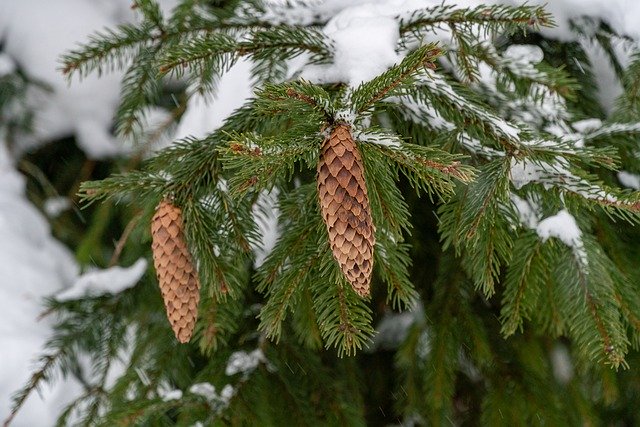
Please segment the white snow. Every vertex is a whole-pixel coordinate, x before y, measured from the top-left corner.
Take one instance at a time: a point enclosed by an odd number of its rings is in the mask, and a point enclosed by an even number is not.
[[[52,318],[38,319],[43,310],[42,299],[72,283],[78,269],[71,253],[52,237],[46,220],[24,196],[25,179],[15,170],[0,131],[0,278],[0,345],[0,420],[4,420],[9,414],[11,395],[26,383],[34,367],[34,358],[41,353],[50,333]],[[68,402],[81,393],[81,385],[71,379],[65,381],[59,380],[52,387],[44,386],[40,394],[32,395],[14,420],[14,426],[49,426]]]
[[[402,147],[402,141],[396,135],[392,134],[386,135],[365,130],[356,130],[354,133],[354,138],[358,141],[362,143],[367,143],[376,144],[387,147],[397,149]]]
[[[34,135],[22,135],[19,141],[20,149],[26,150],[60,138],[75,135],[80,146],[90,158],[99,159],[128,153],[130,148],[111,134],[110,129],[120,94],[122,72],[117,71],[100,75],[94,73],[69,85],[60,70],[61,64],[60,59],[61,55],[87,41],[87,36],[108,27],[113,28],[122,20],[134,20],[130,0],[99,1],[83,0],[0,0],[0,29],[4,52],[0,58],[0,69],[7,70],[9,61],[17,63],[28,77],[46,85],[49,90],[30,86],[27,95],[28,105],[35,110],[34,125]],[[176,0],[164,0],[160,3],[165,11],[175,4]]]
[[[623,186],[636,190],[640,190],[640,175],[631,173],[624,171],[620,171],[617,175],[618,179]]]
[[[67,197],[61,196],[56,197],[51,197],[45,200],[43,208],[46,214],[51,218],[55,218],[59,216],[63,212],[71,208],[71,200]]]
[[[585,135],[585,139],[589,140],[610,135],[621,133],[640,133],[640,123],[610,123],[608,124],[603,124],[600,128],[596,129],[592,129],[588,131]]]
[[[189,392],[203,397],[208,400],[214,400],[217,396],[215,388],[212,384],[205,382],[201,383],[197,383],[190,386]]]
[[[536,229],[538,224],[539,216],[539,208],[536,203],[529,199],[523,199],[514,193],[510,193],[510,199],[518,215],[521,224],[525,226],[530,229]]]
[[[219,394],[216,391],[215,386],[207,382],[193,384],[189,389],[189,392],[201,396],[205,398],[212,407],[216,413],[219,413],[229,405],[231,399],[235,394],[235,388],[230,384],[226,384],[222,389]]]
[[[511,141],[520,142],[520,130],[517,126],[486,110],[470,106],[468,100],[454,91],[454,90],[441,74],[437,73],[432,70],[427,69],[419,78],[419,84],[426,86],[431,92],[447,98],[454,106],[462,111],[470,111],[489,125],[495,133]]]
[[[543,242],[552,237],[560,239],[563,243],[572,248],[576,258],[583,266],[587,266],[587,255],[582,240],[582,234],[573,216],[564,208],[556,214],[546,218],[539,222],[536,228],[536,232]]]
[[[116,266],[102,270],[95,270],[82,274],[71,287],[57,294],[54,298],[60,302],[83,298],[89,296],[99,296],[107,294],[116,294],[134,286],[138,282],[145,272],[147,268],[147,261],[141,257],[131,266],[127,268]]]
[[[533,161],[529,159],[521,159],[511,158],[510,175],[511,181],[515,188],[519,189],[530,183],[537,183],[542,184],[545,189],[556,187],[561,189],[581,196],[588,199],[610,202],[613,203],[617,201],[616,197],[606,191],[602,188],[587,181],[574,174],[569,170],[567,162],[562,158],[550,163],[542,161]]]
[[[596,118],[591,118],[589,119],[585,119],[578,121],[576,121],[571,124],[574,129],[579,132],[583,134],[594,131],[602,127],[603,124],[601,120]]]
[[[163,401],[167,402],[173,400],[178,400],[182,399],[183,393],[181,390],[177,389],[159,389],[158,391],[158,395]]]
[[[442,5],[441,0],[399,0],[343,2],[331,0],[326,2],[310,2],[310,6],[293,9],[298,22],[312,22],[314,16],[333,16],[322,30],[332,42],[334,49],[333,63],[328,65],[309,65],[302,72],[302,78],[319,83],[344,82],[353,87],[370,80],[400,61],[406,52],[399,52],[398,46],[399,38],[399,17],[408,17],[415,11]],[[451,42],[449,32],[442,29],[435,29],[427,39]],[[456,2],[460,7],[480,5],[482,1],[467,0]],[[267,19],[272,19],[274,13],[269,13]],[[330,10],[334,15],[326,15]]]
[[[334,52],[333,65],[310,65],[302,72],[302,77],[308,80],[321,83],[336,82],[345,82],[352,86],[357,86],[361,83],[369,80],[385,71],[399,60],[396,47],[399,36],[399,22],[392,16],[382,15],[376,6],[370,3],[365,5],[346,8],[330,20],[324,29],[325,34],[332,40],[335,48]]]
[[[52,2],[47,0],[0,0],[0,31],[3,35],[3,49],[22,69],[30,77],[48,85],[50,92],[32,87],[28,93],[28,104],[37,111],[34,120],[34,138],[26,136],[20,141],[24,150],[55,139],[76,134],[79,144],[91,158],[101,158],[121,153],[121,144],[108,132],[119,97],[121,73],[106,74],[101,77],[92,75],[83,80],[82,84],[68,85],[60,70],[59,56],[76,46],[90,34],[107,26],[113,27],[117,23],[106,16],[92,2],[85,0],[69,0]]]
[[[544,58],[544,54],[541,48],[537,46],[533,45],[509,45],[503,54],[505,58],[508,58],[519,64],[537,64],[541,62]]]
[[[510,174],[511,180],[515,188],[519,189],[532,182],[536,182],[540,181],[544,169],[539,165],[531,161],[522,160],[522,161],[512,157],[511,161]]]
[[[457,127],[454,124],[444,119],[436,109],[429,105],[417,102],[408,96],[400,96],[398,97],[390,97],[385,100],[387,101],[402,106],[401,113],[408,119],[431,128],[435,130],[452,131]]]
[[[574,368],[571,356],[566,345],[557,342],[552,349],[550,356],[554,378],[561,384],[565,385],[573,379],[574,375]]]
[[[174,139],[181,139],[189,136],[197,138],[202,138],[221,126],[226,118],[235,110],[243,105],[253,94],[251,74],[251,62],[245,59],[241,59],[226,73],[220,78],[218,86],[219,88],[215,95],[203,95],[197,92],[192,95],[188,102],[186,111],[183,115],[174,136]],[[189,91],[193,92],[193,88]]]
[[[1,52],[0,53],[0,77],[2,77],[12,73],[16,70],[16,65],[12,58],[5,54]]]
[[[250,242],[255,256],[254,266],[257,268],[263,264],[266,258],[272,251],[281,233],[278,221],[280,213],[278,205],[278,190],[275,188],[269,192],[263,190],[259,194],[257,199],[252,209],[254,220],[258,227],[260,240],[256,242]]]
[[[220,396],[221,400],[227,405],[228,405],[231,399],[235,394],[235,390],[233,386],[229,384],[226,384],[221,391]]]
[[[225,371],[226,376],[230,376],[239,373],[247,374],[254,370],[261,363],[266,362],[266,359],[261,349],[256,349],[249,353],[242,351],[235,352],[229,357]]]
[[[417,301],[415,305],[410,309],[401,313],[389,312],[385,313],[380,321],[376,326],[376,333],[372,338],[369,347],[365,350],[368,352],[373,352],[380,349],[389,350],[397,349],[405,339],[411,328],[414,324],[418,324],[424,321],[424,308],[421,302]]]

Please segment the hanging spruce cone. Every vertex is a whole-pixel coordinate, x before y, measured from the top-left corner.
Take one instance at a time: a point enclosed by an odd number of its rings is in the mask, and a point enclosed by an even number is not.
[[[200,295],[199,291],[200,285],[197,273],[185,241],[183,230],[182,213],[180,209],[167,200],[163,200],[157,207],[151,223],[152,248],[154,263],[160,288],[165,305],[167,316],[177,339],[182,343],[189,342],[195,326]]]
[[[369,294],[373,263],[374,229],[364,177],[364,169],[361,156],[352,137],[350,127],[345,124],[339,124],[334,126],[329,137],[323,142],[318,167],[318,191],[322,214],[328,230],[330,244],[333,254],[341,269],[355,291],[363,297]]]

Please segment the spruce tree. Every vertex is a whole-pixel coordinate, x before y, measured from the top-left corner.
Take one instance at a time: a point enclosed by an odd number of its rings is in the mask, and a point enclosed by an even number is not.
[[[48,302],[48,310],[59,315],[56,331],[29,383],[15,395],[15,411],[39,385],[61,374],[82,377],[87,391],[60,415],[61,426],[73,419],[85,425],[450,425],[593,425],[612,420],[624,426],[639,423],[640,346],[640,195],[620,186],[618,171],[640,172],[638,157],[640,56],[636,55],[629,66],[615,68],[626,90],[608,116],[592,94],[596,82],[581,44],[547,39],[536,30],[553,24],[553,18],[541,7],[490,5],[467,9],[447,3],[396,16],[398,62],[362,82],[329,75],[326,80],[290,75],[288,68],[296,58],[323,70],[337,60],[337,45],[322,29],[333,14],[309,14],[314,5],[296,1],[278,6],[265,2],[184,0],[166,17],[153,0],[134,1],[143,21],[101,31],[64,57],[62,71],[68,78],[125,69],[124,86],[115,124],[118,134],[137,137],[148,105],[172,105],[177,122],[190,95],[215,92],[219,78],[241,59],[252,60],[256,94],[207,137],[182,139],[144,160],[114,164],[110,177],[82,183],[80,194],[94,221],[109,222],[109,210],[119,212],[110,226],[125,228],[123,260],[153,255],[164,302],[153,270],[136,287],[114,295]],[[277,197],[279,238],[263,263],[256,263],[252,249],[261,236],[256,214],[265,195]],[[584,35],[605,46],[620,35],[597,21]],[[101,225],[91,241],[104,251],[109,247],[109,227]],[[126,368],[115,381],[107,380],[111,367],[120,362]],[[450,40],[430,43],[432,33],[446,30]],[[88,372],[81,359],[93,361]]]

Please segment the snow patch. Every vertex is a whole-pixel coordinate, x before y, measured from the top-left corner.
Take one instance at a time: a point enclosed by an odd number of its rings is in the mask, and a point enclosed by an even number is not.
[[[623,186],[636,190],[640,190],[640,175],[634,174],[624,171],[620,171],[617,175],[618,179]]]
[[[334,42],[333,65],[311,65],[302,71],[302,78],[318,83],[345,82],[354,87],[369,80],[385,71],[399,61],[399,57],[395,50],[399,37],[399,22],[392,16],[385,16],[378,7],[371,4],[346,8],[331,19],[324,28],[324,33]]]
[[[5,75],[11,74],[16,71],[16,65],[14,61],[7,55],[3,53],[0,52],[0,77],[7,76]]]
[[[244,59],[239,59],[219,80],[215,94],[208,93],[203,96],[192,87],[189,91],[193,93],[187,104],[186,111],[183,115],[174,135],[174,139],[181,139],[186,137],[203,138],[221,126],[229,115],[244,105],[253,94],[251,80],[251,61]]]
[[[118,266],[113,267],[102,270],[94,270],[81,275],[71,287],[56,295],[55,299],[60,302],[79,299],[89,296],[99,296],[107,294],[116,294],[134,286],[138,282],[145,272],[147,268],[147,261],[141,257],[132,266],[125,268]]]
[[[543,174],[544,168],[531,161],[522,160],[522,161],[515,158],[511,158],[510,173],[511,181],[516,189],[520,189],[531,182],[536,182],[540,181]]]
[[[310,65],[304,68],[301,74],[303,78],[318,83],[344,82],[353,87],[370,80],[400,61],[406,52],[399,52],[398,46],[399,38],[399,18],[409,18],[413,12],[442,5],[441,0],[418,0],[354,1],[348,2],[333,0],[322,2],[302,2],[303,6],[290,8],[285,13],[296,16],[295,22],[308,24],[324,17],[332,17],[322,30],[332,42],[334,55],[332,64]],[[442,28],[434,28],[430,39],[452,43],[450,32]],[[478,6],[482,1],[468,0],[457,2],[459,7]],[[274,12],[267,12],[266,19],[274,19]],[[287,18],[275,18],[280,21]]]
[[[235,394],[235,390],[233,386],[229,384],[226,384],[221,391],[220,396],[220,397],[225,404],[228,405],[231,399]]]
[[[402,142],[398,136],[391,134],[386,135],[365,130],[354,132],[354,138],[358,141],[362,143],[369,143],[376,144],[387,147],[392,148],[402,148]]]
[[[603,124],[601,120],[596,118],[589,118],[591,119],[586,119],[574,122],[570,125],[578,132],[583,134],[591,132],[601,128]]]
[[[574,367],[567,347],[563,344],[557,343],[551,351],[551,363],[554,377],[559,383],[565,385],[573,379],[574,375]]]
[[[424,321],[424,307],[419,300],[412,309],[401,313],[386,312],[376,327],[376,335],[372,338],[370,346],[365,350],[368,352],[373,352],[379,349],[390,350],[396,350],[406,338],[410,329],[413,325]]]
[[[400,111],[406,118],[414,122],[431,128],[435,130],[447,131],[451,131],[455,130],[456,126],[442,117],[440,113],[434,108],[424,103],[415,101],[410,96],[401,96],[397,97],[390,97],[385,100],[403,107]]]
[[[564,208],[555,215],[546,218],[539,223],[536,228],[536,232],[543,242],[546,242],[549,238],[553,237],[557,238],[572,249],[576,258],[583,266],[587,265],[588,260],[581,236],[581,231],[576,222],[574,217]]]
[[[68,197],[60,196],[58,197],[51,197],[45,200],[43,208],[48,217],[52,218],[56,218],[63,212],[71,208],[71,201]]]
[[[225,373],[228,377],[239,373],[248,374],[257,368],[260,363],[266,363],[266,359],[261,349],[256,349],[250,353],[243,351],[239,351],[232,353],[228,360]]]
[[[167,390],[163,389],[159,389],[158,391],[158,395],[162,400],[166,402],[174,400],[178,400],[182,399],[183,393],[181,390],[177,389],[169,389]]]
[[[510,193],[510,199],[518,215],[520,223],[530,229],[536,229],[538,224],[539,216],[539,208],[536,203],[530,200],[523,199],[514,193]]]
[[[537,183],[542,184],[545,189],[555,187],[581,196],[587,199],[603,201],[611,203],[615,203],[619,200],[602,188],[589,182],[570,172],[566,160],[560,159],[552,163],[541,161],[511,158],[510,177],[515,188],[519,189],[530,183]]]
[[[207,400],[217,414],[219,413],[228,406],[232,398],[235,394],[235,390],[233,386],[227,383],[220,392],[220,394],[217,393],[214,386],[207,382],[194,384],[189,388],[189,392],[201,396]]]
[[[3,49],[29,78],[46,84],[50,91],[31,85],[27,93],[27,102],[29,109],[35,112],[33,125],[34,135],[21,135],[18,148],[25,150],[50,141],[76,134],[79,146],[92,158],[101,158],[121,153],[122,144],[109,133],[114,113],[119,100],[121,72],[116,72],[103,75],[91,74],[79,82],[69,85],[59,70],[61,55],[86,40],[88,35],[105,27],[115,27],[117,23],[104,14],[100,8],[86,0],[69,0],[52,2],[47,0],[0,1],[0,31],[3,35]]]
[[[255,256],[255,260],[254,264],[255,268],[259,268],[273,249],[281,233],[278,221],[280,214],[278,203],[278,197],[279,191],[275,188],[270,191],[261,191],[252,209],[254,220],[258,226],[258,232],[261,239],[257,242],[250,242]]]
[[[208,400],[214,400],[217,396],[215,391],[215,387],[211,384],[207,382],[202,383],[198,383],[194,384],[189,388],[189,392],[203,397]]]
[[[510,45],[504,52],[504,57],[512,60],[518,63],[527,64],[537,64],[541,62],[544,58],[544,53],[540,47],[533,45]]]
[[[26,384],[34,368],[32,361],[40,353],[50,334],[53,318],[38,319],[43,310],[42,300],[72,283],[77,274],[78,268],[70,251],[51,236],[49,226],[45,218],[24,196],[25,179],[16,171],[0,131],[0,278],[0,334],[0,379],[0,421],[9,415],[11,395]],[[52,425],[57,416],[68,403],[83,392],[82,386],[70,376],[65,380],[58,379],[52,386],[44,385],[38,394],[31,395],[15,418],[12,425],[38,427]]]
[[[475,107],[469,104],[469,100],[458,94],[448,82],[441,75],[436,73],[432,70],[427,69],[418,79],[420,85],[427,87],[433,93],[447,98],[455,106],[462,111],[472,111],[474,115],[488,124],[496,134],[503,136],[512,141],[520,143],[520,129],[502,118],[486,110]]]

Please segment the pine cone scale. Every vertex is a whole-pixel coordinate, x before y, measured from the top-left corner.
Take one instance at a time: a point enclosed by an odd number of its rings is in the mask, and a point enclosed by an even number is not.
[[[318,192],[323,218],[327,227],[331,247],[334,257],[338,262],[343,273],[357,293],[363,296],[368,295],[371,280],[374,239],[374,228],[370,212],[368,196],[363,173],[364,169],[361,156],[351,135],[351,129],[346,125],[340,124],[335,126],[323,145],[318,166]]]
[[[187,247],[183,232],[182,213],[180,209],[167,200],[163,200],[158,206],[152,220],[151,226],[153,259],[161,292],[165,305],[167,316],[176,337],[182,343],[188,342],[192,335],[197,317],[197,309],[200,297],[199,291],[200,285],[196,270],[194,267],[192,257]]]

